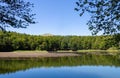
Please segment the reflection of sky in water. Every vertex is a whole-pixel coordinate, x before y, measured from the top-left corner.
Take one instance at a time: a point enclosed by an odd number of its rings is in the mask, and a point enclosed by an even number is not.
[[[55,67],[45,68],[46,67],[38,68],[34,68],[24,71],[20,71],[15,73],[9,74],[0,75],[0,78],[120,78],[120,68],[118,67],[114,67],[106,66],[102,67],[104,66],[79,66],[69,67],[65,66],[67,67],[57,67],[53,68]]]

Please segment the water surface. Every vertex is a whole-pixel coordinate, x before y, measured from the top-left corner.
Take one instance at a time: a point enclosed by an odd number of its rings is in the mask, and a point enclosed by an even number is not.
[[[76,57],[68,57],[50,58],[33,59],[27,60],[0,60],[0,78],[120,78],[120,59],[119,55],[109,55],[105,56],[101,55],[82,55],[84,56]]]

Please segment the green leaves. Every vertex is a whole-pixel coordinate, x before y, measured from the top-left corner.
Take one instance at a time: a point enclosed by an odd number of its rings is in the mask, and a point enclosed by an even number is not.
[[[4,33],[0,31],[0,51],[6,51],[23,50],[44,50],[49,51],[66,50],[71,50],[75,51],[80,50],[95,49],[99,49],[104,50],[109,48],[113,46],[118,47],[120,46],[119,44],[120,40],[120,34],[111,36],[38,36],[22,34],[17,33],[13,32],[8,32]],[[91,27],[91,29],[95,29],[93,28]]]
[[[33,4],[29,3],[31,2],[26,2],[22,0],[1,0],[0,3],[0,30],[3,30],[1,31],[5,30],[6,27],[21,28],[26,28],[26,27],[30,25],[28,24],[34,24],[35,23],[34,19],[34,15],[36,14],[32,14],[31,11],[31,7],[33,7]]]
[[[91,17],[87,24],[88,25],[90,30],[91,30],[94,35],[96,35],[96,34],[100,32],[98,31],[103,31],[103,34],[112,34],[119,33],[120,31],[119,27],[120,23],[120,1],[118,0],[78,0],[80,1],[76,2],[77,6],[76,11],[78,11],[81,17],[85,12],[92,14],[91,15]]]

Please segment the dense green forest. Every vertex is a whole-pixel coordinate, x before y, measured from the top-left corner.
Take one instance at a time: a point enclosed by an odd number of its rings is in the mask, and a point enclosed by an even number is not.
[[[120,34],[119,34],[112,36],[109,35],[105,36],[43,36],[22,34],[14,32],[4,32],[0,31],[0,51],[7,51],[24,50],[45,50],[49,51],[66,50],[72,50],[74,51],[79,50],[96,49],[102,50],[106,50],[112,47],[120,48]]]

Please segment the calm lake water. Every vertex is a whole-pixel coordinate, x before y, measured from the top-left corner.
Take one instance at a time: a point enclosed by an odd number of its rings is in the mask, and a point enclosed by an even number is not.
[[[105,56],[99,55],[82,55],[84,56],[76,57],[69,57],[51,58],[43,58],[39,59],[21,60],[0,60],[0,78],[120,78],[120,56],[118,55],[109,55]]]

